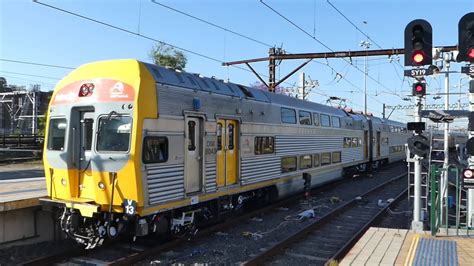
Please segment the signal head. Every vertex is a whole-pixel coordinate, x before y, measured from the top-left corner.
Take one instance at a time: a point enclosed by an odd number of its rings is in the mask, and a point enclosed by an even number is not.
[[[413,82],[412,95],[415,96],[422,96],[426,95],[426,83],[418,82],[414,83]]]
[[[460,20],[458,26],[458,49],[459,53],[456,60],[459,62],[465,61],[467,62],[474,63],[474,11],[463,16]]]
[[[432,28],[429,22],[425,20],[418,19],[411,22],[406,26],[405,31],[405,66],[413,66],[432,65]]]

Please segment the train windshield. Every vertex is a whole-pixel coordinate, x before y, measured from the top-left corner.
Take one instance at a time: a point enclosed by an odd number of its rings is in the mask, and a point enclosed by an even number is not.
[[[131,128],[132,122],[132,118],[127,116],[107,116],[99,119],[99,128],[97,137],[97,151],[129,151]]]

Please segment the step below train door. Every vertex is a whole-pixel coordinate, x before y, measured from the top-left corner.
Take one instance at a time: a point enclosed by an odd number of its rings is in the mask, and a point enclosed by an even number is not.
[[[233,185],[237,183],[238,179],[238,163],[239,149],[238,138],[239,134],[238,127],[238,121],[229,119],[219,119],[217,123],[217,183],[218,187]]]
[[[202,164],[203,160],[202,149],[203,129],[202,124],[202,118],[198,117],[190,117],[192,116],[186,118],[185,135],[186,139],[185,144],[185,188],[186,194],[190,194],[197,193],[202,191]]]

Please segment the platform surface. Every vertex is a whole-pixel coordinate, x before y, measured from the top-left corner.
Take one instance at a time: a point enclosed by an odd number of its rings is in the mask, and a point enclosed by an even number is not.
[[[21,208],[25,208],[38,205],[39,203],[39,198],[47,196],[45,177],[40,177],[38,178],[26,178],[22,179],[0,180],[0,212],[12,210]]]
[[[474,237],[456,237],[452,236],[432,237],[429,232],[418,234],[402,229],[379,228],[371,227],[349,252],[341,262],[341,266],[353,265],[447,265],[474,265]],[[430,253],[425,251],[433,248],[434,254],[440,254],[440,247],[444,247],[444,254],[448,256],[458,256],[444,260],[444,264],[441,259],[427,263],[426,258],[430,258]],[[429,243],[433,244],[431,247]]]
[[[42,161],[33,161],[31,162],[16,163],[4,164],[0,164],[0,180],[10,180],[24,178],[29,178],[44,177],[44,173]]]

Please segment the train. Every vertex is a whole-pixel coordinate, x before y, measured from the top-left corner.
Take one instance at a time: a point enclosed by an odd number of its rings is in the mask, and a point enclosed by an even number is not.
[[[131,59],[94,62],[80,66],[65,77],[55,87],[48,110],[43,158],[48,196],[40,201],[44,208],[58,213],[58,222],[63,232],[87,248],[99,246],[106,240],[124,236],[138,237],[148,235],[165,236],[190,234],[200,225],[214,219],[225,217],[252,203],[261,204],[296,193],[385,164],[405,159],[405,143],[411,134],[403,123],[310,102],[184,71],[175,70]]]

